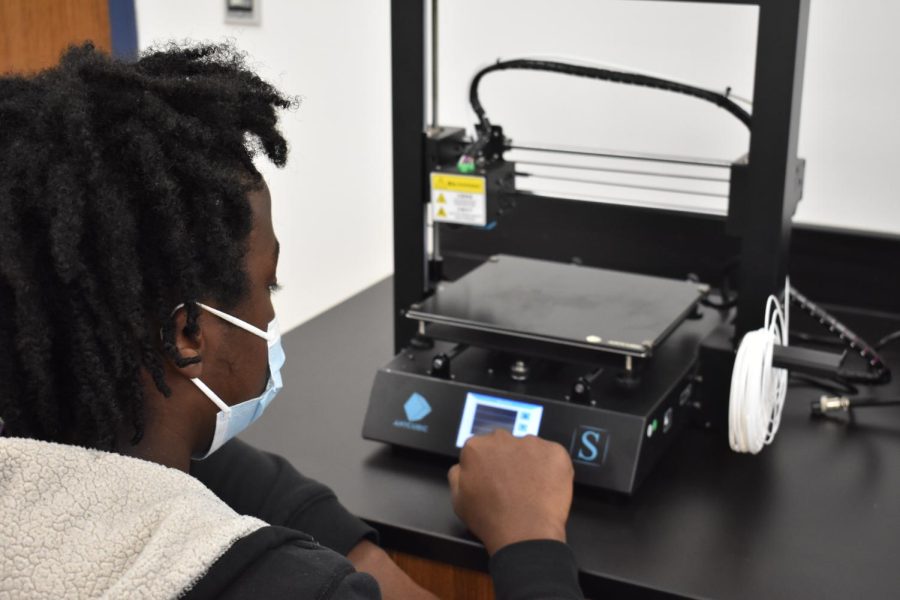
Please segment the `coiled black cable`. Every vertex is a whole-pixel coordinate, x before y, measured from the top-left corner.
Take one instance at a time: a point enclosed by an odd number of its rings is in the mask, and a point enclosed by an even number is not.
[[[724,94],[652,76],[594,67],[571,64],[561,62],[529,59],[515,59],[504,61],[499,61],[479,71],[474,77],[470,85],[470,103],[479,120],[478,130],[481,137],[490,135],[491,126],[479,97],[478,90],[481,79],[489,73],[502,70],[529,70],[553,72],[625,84],[642,86],[684,94],[710,102],[729,112],[749,128],[751,127],[751,115]]]
[[[845,382],[868,384],[882,384],[888,382],[891,376],[891,371],[877,350],[824,309],[813,302],[791,286],[790,291],[790,301],[796,306],[813,318],[846,346],[848,350],[858,354],[865,362],[868,370],[864,371],[842,368],[838,374],[839,378]]]

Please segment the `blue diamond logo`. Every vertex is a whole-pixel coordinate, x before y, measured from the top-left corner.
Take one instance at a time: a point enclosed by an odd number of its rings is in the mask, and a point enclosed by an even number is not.
[[[432,410],[430,405],[426,399],[419,393],[413,393],[404,404],[404,409],[407,419],[412,422],[416,422],[425,418]]]

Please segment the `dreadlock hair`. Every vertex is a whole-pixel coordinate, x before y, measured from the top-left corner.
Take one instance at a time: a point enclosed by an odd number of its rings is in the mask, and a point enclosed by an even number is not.
[[[287,144],[277,127],[277,112],[296,103],[246,68],[244,56],[228,45],[170,45],[149,51],[135,62],[118,61],[86,44],[66,50],[59,65],[30,77],[0,76],[0,416],[5,422],[5,434],[114,450],[120,432],[134,430],[133,444],[143,436],[142,372],[147,371],[162,394],[172,394],[164,379],[163,360],[166,355],[182,366],[189,364],[175,349],[172,310],[178,303],[187,303],[186,334],[197,332],[198,301],[212,298],[226,307],[238,303],[247,287],[243,263],[252,217],[246,193],[262,184],[252,158],[262,151],[277,167],[286,163]]]

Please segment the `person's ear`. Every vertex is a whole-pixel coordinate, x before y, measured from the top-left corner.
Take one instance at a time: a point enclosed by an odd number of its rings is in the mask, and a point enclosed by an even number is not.
[[[185,377],[191,379],[200,377],[203,369],[203,356],[205,348],[205,338],[199,323],[199,315],[189,327],[188,318],[188,310],[184,307],[180,307],[173,316],[173,323],[174,331],[172,341],[173,345],[168,348],[167,357],[173,368]]]

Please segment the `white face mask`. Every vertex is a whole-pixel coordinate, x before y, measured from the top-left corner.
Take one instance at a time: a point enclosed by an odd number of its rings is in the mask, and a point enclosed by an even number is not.
[[[219,407],[213,439],[209,448],[204,454],[192,457],[197,461],[206,458],[260,417],[283,386],[280,370],[285,362],[285,357],[277,317],[268,324],[266,332],[233,316],[203,304],[197,303],[203,309],[242,329],[266,340],[268,345],[269,378],[266,388],[261,395],[230,407],[198,377],[190,379],[211,401]]]

